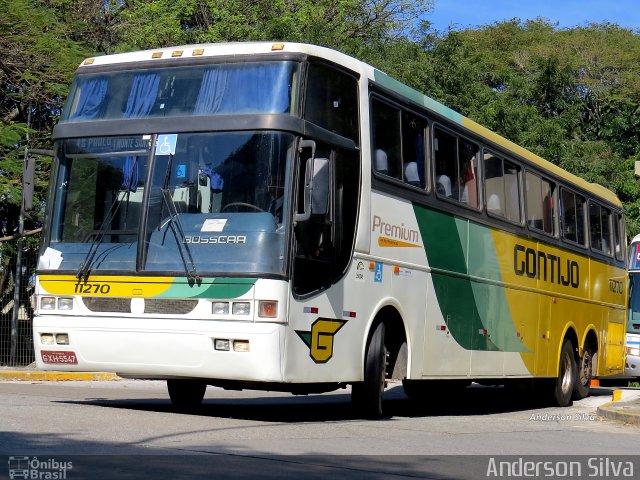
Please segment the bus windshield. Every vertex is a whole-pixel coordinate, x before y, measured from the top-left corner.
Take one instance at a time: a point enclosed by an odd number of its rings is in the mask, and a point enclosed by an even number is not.
[[[74,82],[60,121],[75,122],[177,116],[269,113],[295,114],[295,93],[299,63],[287,61],[272,61],[235,64],[229,63],[199,66],[177,67],[91,73],[79,73]]]
[[[113,270],[179,273],[194,270],[199,273],[284,274],[285,235],[289,204],[290,165],[294,154],[294,135],[277,132],[190,133],[68,139],[58,143],[59,166],[54,195],[49,250],[62,259],[56,264],[45,258],[43,268],[80,272]]]

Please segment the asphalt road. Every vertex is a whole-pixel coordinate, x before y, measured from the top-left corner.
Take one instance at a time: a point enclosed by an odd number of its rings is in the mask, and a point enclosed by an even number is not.
[[[404,396],[401,386],[392,384],[385,394],[386,417],[377,421],[361,420],[351,408],[348,391],[301,397],[284,394],[249,391],[231,392],[209,387],[202,408],[188,414],[173,413],[163,382],[115,381],[107,382],[0,382],[0,454],[15,466],[18,458],[26,458],[42,471],[51,474],[63,461],[74,464],[61,478],[315,478],[485,478],[491,458],[575,458],[568,456],[582,455],[584,477],[618,455],[637,455],[640,443],[640,428],[597,418],[596,407],[610,400],[610,390],[592,388],[592,396],[565,408],[549,408],[498,388],[472,387],[453,397],[436,392],[426,406],[415,405]],[[640,471],[640,463],[636,463],[634,475]],[[595,458],[592,467],[585,462]],[[0,464],[0,479],[4,472]]]

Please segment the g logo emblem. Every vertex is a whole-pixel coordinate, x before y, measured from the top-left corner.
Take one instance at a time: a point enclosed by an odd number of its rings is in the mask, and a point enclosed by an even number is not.
[[[348,322],[341,320],[335,320],[320,318],[311,325],[311,331],[300,331],[296,330],[297,334],[310,349],[310,357],[317,363],[326,363],[332,358],[333,354],[334,335]]]

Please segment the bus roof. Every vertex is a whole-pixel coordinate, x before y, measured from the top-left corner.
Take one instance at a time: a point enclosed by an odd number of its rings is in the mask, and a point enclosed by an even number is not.
[[[81,63],[79,71],[86,66],[110,65],[158,60],[177,60],[187,58],[226,56],[232,55],[236,56],[284,52],[304,54],[324,58],[365,76],[370,80],[400,95],[417,104],[427,108],[512,153],[572,184],[589,192],[618,207],[623,205],[613,192],[598,184],[591,183],[561,168],[466,117],[371,66],[350,56],[328,48],[307,44],[283,42],[238,42],[236,43],[218,43],[187,45],[124,53],[88,58]]]

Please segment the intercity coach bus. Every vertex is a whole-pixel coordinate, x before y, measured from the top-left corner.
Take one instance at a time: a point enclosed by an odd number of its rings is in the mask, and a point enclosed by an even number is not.
[[[38,368],[74,371],[113,371],[127,378],[166,379],[171,400],[180,409],[201,404],[207,384],[232,389],[280,390],[299,394],[329,391],[351,385],[352,401],[364,416],[382,415],[382,395],[388,379],[401,380],[408,395],[419,400],[434,388],[481,383],[527,383],[562,407],[588,394],[591,377],[622,373],[624,366],[625,307],[627,287],[623,206],[612,192],[576,177],[360,61],[330,49],[294,43],[237,43],[194,45],[88,58],[79,67],[61,118],[53,133],[55,151],[44,240],[37,272],[37,310],[33,325]]]

